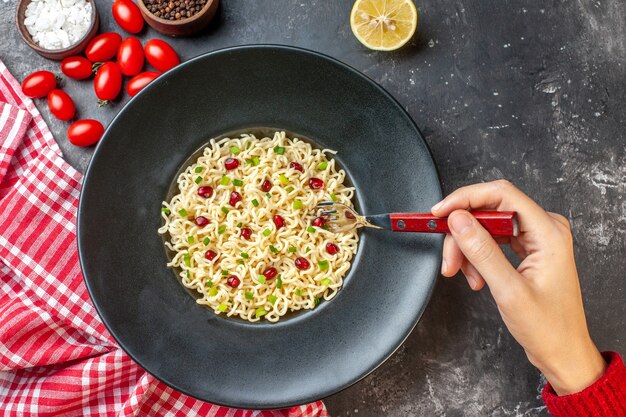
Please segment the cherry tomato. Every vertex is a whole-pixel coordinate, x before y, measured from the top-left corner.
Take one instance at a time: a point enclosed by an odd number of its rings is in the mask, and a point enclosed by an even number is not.
[[[115,20],[121,28],[130,33],[136,34],[142,30],[144,24],[144,20],[139,8],[135,3],[130,0],[115,0],[112,6],[112,13]]]
[[[47,96],[49,92],[53,90],[56,86],[56,79],[54,74],[49,71],[36,71],[25,78],[22,84],[22,92],[27,96],[33,98],[38,98]]]
[[[85,50],[85,55],[92,63],[108,61],[115,56],[122,41],[121,35],[113,32],[106,32],[95,37],[87,46]]]
[[[139,40],[133,37],[130,37],[123,41],[119,48],[117,56],[117,64],[123,74],[127,76],[133,76],[140,73],[144,64],[144,55],[142,46]]]
[[[152,39],[146,43],[144,48],[145,56],[148,61],[153,67],[162,72],[164,72],[172,68],[180,63],[180,60],[177,54],[169,44],[159,39]]]
[[[126,91],[131,97],[135,95],[151,82],[161,74],[157,72],[143,72],[130,79],[126,86]]]
[[[88,78],[92,75],[92,63],[87,59],[81,56],[72,56],[64,59],[61,63],[61,71],[67,76],[73,79],[82,80]]]
[[[51,112],[54,116],[60,120],[66,121],[70,120],[74,117],[76,109],[74,103],[72,99],[68,94],[63,91],[59,89],[53,89],[48,95],[47,100],[48,106]]]
[[[94,82],[94,88],[96,95],[102,102],[101,104],[107,104],[107,102],[116,98],[120,92],[122,84],[122,75],[120,70],[114,62],[106,62],[97,70]]]
[[[104,132],[104,127],[99,121],[91,119],[83,119],[75,122],[69,127],[67,133],[69,141],[74,145],[83,147],[92,145],[99,141]]]

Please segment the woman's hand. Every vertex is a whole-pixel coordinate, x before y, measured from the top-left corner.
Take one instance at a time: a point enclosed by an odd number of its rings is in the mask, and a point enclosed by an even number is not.
[[[545,211],[508,181],[500,180],[494,182],[472,185],[458,189],[432,208],[432,213],[439,217],[449,216],[450,235],[446,236],[443,253],[442,274],[450,278],[462,270],[472,289],[479,290],[487,284],[496,302],[501,315],[510,332],[523,347],[531,363],[541,370],[559,395],[578,392],[594,383],[605,372],[606,364],[590,337],[586,323],[574,257],[572,238],[568,221],[564,216]],[[517,211],[520,233],[515,237],[495,240],[466,210]],[[522,261],[517,270],[513,267],[497,244],[508,243]]]

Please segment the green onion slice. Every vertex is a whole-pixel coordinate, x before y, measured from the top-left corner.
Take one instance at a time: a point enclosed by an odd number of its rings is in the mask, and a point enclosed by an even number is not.
[[[258,200],[254,199],[253,198],[252,202],[251,202],[254,207],[258,207],[259,205],[259,204]]]
[[[281,289],[283,285],[282,279],[280,273],[277,278],[276,284],[276,288]]]
[[[317,169],[320,171],[322,171],[326,169],[328,165],[329,164],[325,161],[323,162],[322,162],[317,165]]]
[[[220,303],[218,307],[218,308],[221,312],[225,312],[227,308],[227,305],[223,303]]]
[[[321,283],[321,285],[325,286],[329,286],[332,282],[329,278],[325,278],[323,279],[322,279],[320,283]]]
[[[315,228],[311,226],[309,226],[308,228],[307,226],[307,231],[310,233],[315,233]]]
[[[269,193],[266,193],[266,197],[269,198],[273,197],[272,196],[271,193],[267,192]]]
[[[293,201],[293,208],[297,210],[302,208],[303,206],[303,204],[301,200],[296,199],[296,200]]]
[[[320,270],[324,271],[328,270],[329,266],[329,262],[327,260],[323,260],[318,262],[318,267],[319,265]]]
[[[269,245],[269,247],[270,251],[274,253],[278,253],[279,252],[277,248],[272,245]]]
[[[249,300],[255,299],[254,298],[254,294],[251,292],[245,292],[245,298]]]
[[[239,222],[236,226],[236,227],[241,228],[243,226],[242,222]]]
[[[210,244],[211,241],[210,238],[206,237],[203,239],[203,243],[206,247],[206,245]]]
[[[263,235],[267,237],[268,236],[271,234],[271,230],[270,229],[266,229],[262,232],[263,234]]]
[[[297,248],[292,246],[293,247],[289,247],[288,251],[291,253],[295,253],[297,252]]]
[[[260,164],[260,160],[258,156],[256,156],[252,158],[253,163],[251,164],[254,166],[258,166]]]
[[[171,211],[166,207],[162,207],[161,210],[161,212],[167,215],[170,215],[171,213]]]
[[[284,155],[285,151],[285,149],[284,147],[276,146],[273,149],[274,153],[281,155]]]
[[[317,305],[320,303],[320,299],[318,297],[314,297],[314,304]]]
[[[189,244],[193,244],[195,240],[194,237],[195,236],[188,236],[188,240]]]
[[[221,211],[225,214],[228,214],[230,210],[225,207],[221,207]]]
[[[230,182],[230,177],[228,176],[223,176],[221,179],[220,184],[225,186],[229,184]]]
[[[201,183],[203,178],[202,176],[198,176],[195,180],[196,185],[197,184],[200,184]]]
[[[181,217],[187,217],[188,215],[187,211],[184,209],[180,209],[178,212]]]
[[[218,291],[217,287],[211,287],[209,291],[209,296],[213,297],[217,295]]]
[[[259,276],[257,279],[258,282],[262,284],[266,282],[266,278],[263,276]]]
[[[273,305],[276,303],[277,299],[277,297],[273,294],[268,297],[268,301]]]
[[[241,152],[240,148],[239,148],[235,146],[231,146],[229,150],[230,150],[230,153],[237,155]]]
[[[284,185],[285,185],[289,184],[290,180],[283,174],[280,174],[279,177],[280,182]]]
[[[291,187],[288,187],[285,189],[287,193],[291,193],[294,189],[294,188],[290,186]]]
[[[186,266],[189,267],[191,266],[191,255],[187,253],[183,257],[183,261]]]
[[[196,173],[201,173],[203,169],[201,166],[197,166],[194,171]]]
[[[207,280],[205,284],[205,285],[207,288],[211,288],[213,286],[213,282],[211,280]]]
[[[330,196],[329,196],[332,201],[335,202],[337,201],[337,198],[335,194],[330,194]]]
[[[225,233],[226,229],[226,225],[223,225],[218,228],[218,234],[220,235]]]
[[[299,288],[298,287],[295,291],[295,295],[300,296],[302,296],[302,290]]]
[[[240,179],[236,179],[232,181],[235,186],[243,186],[243,181],[239,180]]]
[[[255,312],[256,317],[259,318],[267,314],[267,311],[265,309],[261,308],[257,308]]]
[[[241,257],[245,259],[249,259],[249,254],[244,252],[242,252],[241,255]]]
[[[225,276],[229,274],[229,271],[227,270],[222,270],[221,273],[224,277]]]
[[[245,264],[244,260],[238,260],[236,263],[240,265],[245,265]]]

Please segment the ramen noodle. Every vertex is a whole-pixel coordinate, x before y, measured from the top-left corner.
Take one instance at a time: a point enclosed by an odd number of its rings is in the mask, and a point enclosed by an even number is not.
[[[317,203],[331,200],[351,206],[355,188],[344,186],[345,172],[337,167],[333,156],[336,152],[326,149],[315,149],[308,143],[296,138],[290,139],[282,132],[276,132],[273,137],[258,139],[251,134],[211,141],[197,160],[177,178],[178,192],[169,202],[164,202],[160,213],[165,223],[157,232],[166,236],[165,244],[174,256],[167,265],[174,268],[180,275],[183,285],[200,293],[197,302],[212,309],[215,313],[238,317],[253,322],[264,319],[274,323],[289,311],[314,308],[322,299],[331,300],[339,291],[357,248],[358,238],[356,230],[334,233],[324,229],[325,219],[315,215]]]

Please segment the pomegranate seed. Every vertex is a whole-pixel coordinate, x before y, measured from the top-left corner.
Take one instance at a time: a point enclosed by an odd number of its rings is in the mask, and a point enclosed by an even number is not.
[[[242,198],[241,194],[237,192],[232,192],[230,196],[230,201],[229,201],[231,206],[236,207],[236,206],[240,201],[241,203]]]
[[[225,161],[225,168],[228,170],[232,170],[236,169],[239,165],[239,161],[237,159],[233,158],[227,158]]]
[[[312,223],[313,226],[322,228],[325,224],[326,221],[324,217],[320,216],[320,217],[315,218]]]
[[[239,286],[240,284],[240,280],[237,276],[233,275],[227,279],[227,284],[232,287],[235,288]]]
[[[217,254],[216,252],[212,250],[208,250],[205,254],[205,258],[210,261],[214,260],[216,258]]]
[[[211,222],[205,217],[203,216],[199,216],[195,218],[195,222],[197,226],[202,227],[207,225]]]
[[[333,243],[327,243],[326,245],[326,249],[329,254],[332,255],[333,255],[339,252],[339,247]]]
[[[310,262],[306,259],[301,257],[297,257],[295,261],[295,265],[298,269],[303,270],[308,269],[310,266]]]
[[[247,240],[250,240],[252,234],[252,230],[249,228],[242,228],[241,231],[241,236]]]
[[[269,179],[265,179],[262,184],[261,187],[262,191],[267,192],[269,192],[271,189],[272,188],[272,184],[270,180]]]
[[[323,180],[314,177],[309,180],[309,184],[310,188],[315,189],[319,189],[323,188],[324,184]]]
[[[277,228],[278,229],[284,227],[284,220],[280,215],[276,215],[273,217],[273,221]]]
[[[303,172],[304,172],[303,166],[299,163],[295,162],[290,162],[289,167],[298,171]]]
[[[278,273],[276,268],[270,267],[269,267],[264,270],[263,275],[269,280],[273,279],[277,274]]]
[[[213,194],[213,188],[209,186],[201,186],[203,187],[199,187],[197,193],[198,195],[204,198],[210,198]]]

